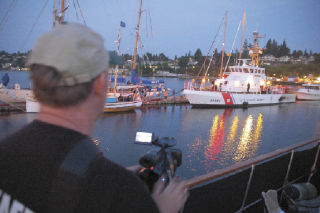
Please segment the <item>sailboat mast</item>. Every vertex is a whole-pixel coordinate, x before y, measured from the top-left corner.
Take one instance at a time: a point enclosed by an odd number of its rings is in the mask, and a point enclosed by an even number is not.
[[[242,53],[243,45],[243,37],[244,27],[246,15],[245,11],[244,10],[243,17],[242,25],[241,40],[240,52],[239,59],[243,58],[242,57]]]
[[[226,35],[227,23],[228,11],[226,11],[225,20],[225,26],[224,35],[224,39],[222,47],[222,57],[221,62],[220,73],[219,77],[222,78],[223,64],[224,55],[225,49],[225,41]]]
[[[119,28],[118,34],[118,38],[116,42],[117,44],[117,54],[119,57],[120,53],[120,49],[121,33],[121,25]],[[117,83],[117,79],[118,75],[119,66],[120,65],[116,64],[116,68],[114,80],[114,92],[116,92]]]
[[[137,52],[137,48],[139,36],[139,30],[141,17],[142,9],[142,0],[140,2],[140,4],[139,15],[137,27],[136,32],[136,39],[134,53],[133,58],[133,62],[132,69],[134,70],[136,66]]]
[[[61,16],[60,18],[61,24],[64,20],[64,8],[65,10],[64,5],[64,0],[61,0],[61,8],[60,12],[61,10]]]
[[[121,28],[120,26],[118,33],[118,38],[116,44],[117,42],[117,54],[119,57],[120,53],[120,48],[121,34]]]
[[[54,0],[53,14],[53,29],[55,27],[56,19],[56,0]]]

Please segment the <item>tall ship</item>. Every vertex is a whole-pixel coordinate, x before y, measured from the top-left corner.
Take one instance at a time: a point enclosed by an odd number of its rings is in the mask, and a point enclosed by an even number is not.
[[[261,37],[256,30],[253,34],[253,39],[254,43],[253,47],[249,48],[249,54],[252,59],[239,59],[239,64],[232,66],[230,66],[222,73],[220,69],[220,77],[214,81],[212,83],[211,87],[205,87],[203,82],[199,87],[193,82],[189,82],[185,85],[184,94],[192,106],[201,107],[243,107],[265,105],[271,105],[283,103],[292,103],[296,101],[296,95],[292,93],[291,95],[286,88],[272,87],[267,84],[265,68],[261,67],[260,56],[262,53],[262,48],[259,47],[258,41]]]

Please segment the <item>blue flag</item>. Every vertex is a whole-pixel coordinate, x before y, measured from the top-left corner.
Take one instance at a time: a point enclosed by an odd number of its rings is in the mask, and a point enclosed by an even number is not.
[[[2,84],[5,86],[7,86],[9,82],[10,78],[9,80],[9,76],[6,72],[5,74],[2,78]]]
[[[120,24],[120,26],[124,28],[125,26],[126,28],[126,26],[125,22],[121,21]]]

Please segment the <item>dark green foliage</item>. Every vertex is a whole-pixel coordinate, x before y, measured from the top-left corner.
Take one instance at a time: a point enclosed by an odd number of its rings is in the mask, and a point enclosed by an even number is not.
[[[266,67],[266,72],[268,76],[270,76],[274,74],[276,74],[276,77],[287,76],[297,76],[302,77],[307,76],[310,74],[312,74],[314,76],[319,76],[320,74],[320,64],[282,64],[282,65]]]

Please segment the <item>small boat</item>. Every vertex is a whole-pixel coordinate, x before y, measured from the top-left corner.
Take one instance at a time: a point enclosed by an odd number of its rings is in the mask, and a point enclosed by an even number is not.
[[[106,102],[104,105],[104,112],[124,112],[131,111],[139,107],[141,107],[142,103],[142,101],[140,100],[133,100],[132,97],[128,96],[120,95],[122,96],[114,95],[108,95]]]
[[[131,111],[135,109],[136,108],[141,107],[142,103],[141,99],[137,99],[133,100],[133,96],[129,93],[125,94],[115,93],[111,93],[107,95],[106,102],[104,106],[104,112],[118,112]],[[26,101],[26,112],[32,113],[37,112],[39,112],[40,108],[40,104],[39,103],[34,97],[35,96],[27,96]]]
[[[121,93],[117,92],[115,93],[108,93],[107,95],[106,102],[104,106],[104,112],[120,112],[133,111],[133,110],[142,106],[142,101],[140,97],[138,92],[136,93]]]
[[[296,92],[297,98],[299,100],[320,100],[320,84],[303,84],[301,89],[300,87]]]

